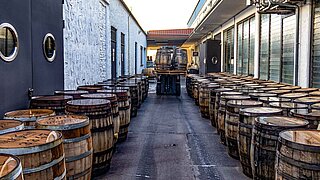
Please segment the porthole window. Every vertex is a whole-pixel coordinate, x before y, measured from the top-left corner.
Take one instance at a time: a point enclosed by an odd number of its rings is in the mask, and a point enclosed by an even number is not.
[[[50,62],[54,61],[56,54],[56,47],[55,40],[54,36],[50,33],[47,33],[45,37],[43,43],[43,48],[44,54],[47,60]]]
[[[2,23],[1,25],[0,23],[0,58],[5,61],[9,62],[13,61],[16,57],[18,53],[18,44],[19,46],[18,39],[18,35],[14,27],[10,24],[6,23]]]

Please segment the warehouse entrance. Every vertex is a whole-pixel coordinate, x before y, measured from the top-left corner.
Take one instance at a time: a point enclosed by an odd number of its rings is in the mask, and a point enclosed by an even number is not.
[[[117,77],[117,71],[116,60],[117,62],[116,57],[116,53],[117,55],[116,48],[117,41],[116,37],[117,31],[114,27],[111,27],[111,62],[112,60],[111,65],[111,69],[112,77],[113,79]]]

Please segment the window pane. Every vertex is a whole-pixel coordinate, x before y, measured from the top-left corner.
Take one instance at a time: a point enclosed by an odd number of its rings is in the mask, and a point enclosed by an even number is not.
[[[283,43],[282,62],[282,82],[293,84],[294,78],[294,50],[296,23],[296,17],[297,16],[293,15],[289,17],[284,19],[283,20]]]
[[[278,81],[279,82],[280,81],[280,77],[281,59],[281,16],[279,15],[271,15],[271,19],[270,36],[270,80]]]
[[[255,22],[255,17],[254,17],[250,19],[250,39],[249,56],[249,75],[254,75],[254,63],[255,47],[255,27],[256,29]]]
[[[242,72],[244,75],[248,75],[248,70],[249,54],[249,21],[245,21],[243,27],[243,52],[242,50],[243,58],[243,63]]]
[[[264,79],[266,80],[268,79],[269,65],[269,39],[270,15],[264,14],[262,14],[261,17],[261,23],[260,42],[260,63],[259,68],[260,66],[259,73],[260,71],[259,75],[260,79]]]
[[[225,71],[231,73],[233,73],[233,62],[234,56],[233,58],[234,50],[234,28],[232,28],[230,29],[225,31],[224,34],[224,44],[225,52],[224,56],[225,60],[224,59],[225,65]]]
[[[243,58],[242,53],[243,49],[242,48],[243,42],[242,38],[243,40],[243,24],[239,24],[238,27],[238,32],[237,36],[238,42],[237,60],[237,74],[241,75],[242,73],[242,61],[243,63],[242,58]]]
[[[320,2],[317,2],[314,13],[314,24],[313,43],[313,50],[312,67],[312,86],[315,87],[320,88]]]

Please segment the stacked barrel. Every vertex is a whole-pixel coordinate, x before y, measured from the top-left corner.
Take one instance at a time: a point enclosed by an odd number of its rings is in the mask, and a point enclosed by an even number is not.
[[[53,95],[39,96],[32,97],[30,101],[30,109],[15,110],[5,113],[4,119],[0,121],[0,179],[41,179],[45,180],[58,179],[82,179],[86,180],[103,174],[107,172],[111,165],[111,160],[116,148],[116,144],[126,141],[128,135],[130,123],[132,118],[137,116],[138,110],[146,100],[148,96],[149,83],[147,77],[140,75],[122,77],[116,80],[108,80],[91,85],[84,85],[80,86],[75,90],[56,90]]]
[[[318,127],[320,123],[320,90],[316,88],[304,88],[288,84],[280,83],[268,80],[263,80],[248,76],[239,76],[226,73],[210,73],[204,76],[196,75],[187,75],[186,80],[186,89],[188,94],[199,108],[202,117],[209,120],[212,125],[220,136],[221,143],[227,146],[228,153],[231,157],[240,161],[243,172],[246,176],[256,179],[320,179],[320,132]]]

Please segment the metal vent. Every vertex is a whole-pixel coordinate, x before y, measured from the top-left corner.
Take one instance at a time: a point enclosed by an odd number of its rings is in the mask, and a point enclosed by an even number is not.
[[[254,4],[257,8],[259,13],[264,14],[282,14],[280,15],[286,14],[290,14],[294,12],[298,5],[299,4],[304,2],[304,0],[251,0],[252,4]]]

